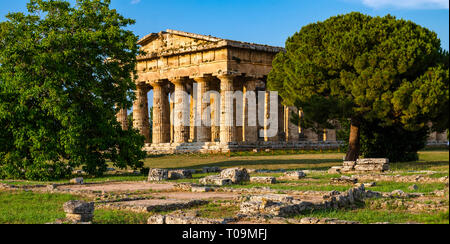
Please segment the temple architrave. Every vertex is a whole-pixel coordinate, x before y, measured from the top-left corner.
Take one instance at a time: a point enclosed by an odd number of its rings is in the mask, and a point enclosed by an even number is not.
[[[310,130],[303,130],[291,122],[293,114],[303,115],[294,107],[284,106],[281,98],[266,91],[267,76],[272,68],[272,62],[277,53],[284,51],[284,48],[242,42],[172,30],[162,32],[149,34],[137,42],[146,55],[137,57],[137,82],[136,98],[133,108],[133,127],[139,130],[146,139],[146,151],[153,154],[162,154],[195,152],[206,153],[251,150],[284,149],[333,149],[339,147],[335,130],[327,129],[318,134]],[[150,131],[149,116],[148,93],[153,89],[153,120],[152,131]],[[127,110],[122,110],[117,117],[123,128],[127,127]],[[273,120],[276,116],[277,123],[269,125],[269,118]]]

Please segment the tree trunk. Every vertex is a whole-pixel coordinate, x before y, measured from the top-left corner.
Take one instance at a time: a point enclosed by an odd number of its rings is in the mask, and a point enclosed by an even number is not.
[[[349,140],[349,146],[347,154],[345,158],[345,161],[355,161],[359,158],[360,150],[360,124],[361,124],[359,120],[352,118],[351,123],[350,133]]]

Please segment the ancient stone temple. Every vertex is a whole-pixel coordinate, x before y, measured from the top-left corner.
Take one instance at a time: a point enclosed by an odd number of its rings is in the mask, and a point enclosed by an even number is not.
[[[272,68],[272,61],[283,48],[242,42],[171,30],[147,35],[138,42],[145,54],[138,57],[136,98],[133,108],[133,127],[138,129],[146,139],[146,150],[151,153],[204,152],[224,152],[241,150],[333,148],[338,147],[335,130],[325,130],[319,135],[311,131],[302,131],[298,125],[292,123],[291,118],[294,113],[302,115],[295,107],[286,107],[276,93],[266,91],[266,79]],[[153,90],[153,126],[149,125],[149,107],[148,94]],[[122,110],[117,116],[123,127],[127,127],[126,111]]]
[[[304,130],[292,122],[292,117],[295,113],[302,117],[302,112],[293,107],[286,107],[276,93],[265,90],[267,77],[272,68],[272,62],[277,53],[284,51],[284,48],[242,42],[171,30],[153,33],[142,38],[138,43],[145,54],[138,57],[136,98],[133,108],[133,127],[139,130],[146,139],[146,151],[156,154],[194,152],[208,153],[213,152],[225,152],[242,150],[291,149],[329,149],[338,147],[335,130],[325,129],[318,134],[310,130]],[[148,94],[153,90],[153,126],[149,125],[149,107]],[[117,116],[123,127],[127,128],[127,112],[123,110]]]

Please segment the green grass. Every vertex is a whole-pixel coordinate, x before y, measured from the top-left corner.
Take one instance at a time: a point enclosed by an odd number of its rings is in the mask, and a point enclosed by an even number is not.
[[[403,211],[379,210],[374,210],[363,208],[364,209],[346,210],[322,210],[295,216],[295,218],[300,219],[307,217],[326,218],[331,218],[349,221],[357,221],[364,224],[379,223],[389,222],[390,223],[412,223],[435,224],[449,224],[449,212],[423,213],[410,213]]]
[[[63,204],[68,201],[81,199],[78,197],[67,194],[38,194],[30,192],[26,192],[22,191],[14,192],[0,191],[0,224],[43,224],[48,222],[52,222],[65,216],[63,209]]]
[[[0,224],[43,224],[56,221],[55,220],[64,218],[65,214],[63,210],[63,204],[68,201],[73,200],[89,200],[83,198],[67,194],[59,194],[37,193],[21,191],[14,192],[4,191],[0,191]],[[94,224],[145,224],[152,213],[137,213],[126,211],[104,210],[100,209],[95,211]]]
[[[213,166],[225,168],[230,167],[243,167],[251,169],[307,169],[326,170],[333,166],[341,164],[344,154],[336,153],[331,153],[329,154],[310,154],[288,155],[244,156],[233,156],[229,157],[225,155],[172,155],[155,157],[151,157],[145,160],[145,166],[151,168],[160,168],[177,169],[181,168],[194,169],[200,169],[204,167],[211,167]]]
[[[153,213],[138,213],[129,211],[107,210],[100,209],[95,211],[94,220],[93,219],[93,224],[146,224],[148,219],[152,214]]]

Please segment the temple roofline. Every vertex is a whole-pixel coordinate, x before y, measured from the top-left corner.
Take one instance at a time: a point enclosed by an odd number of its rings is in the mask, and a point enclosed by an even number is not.
[[[261,51],[279,53],[277,52],[285,51],[285,49],[281,47],[272,46],[260,44],[237,41],[219,38],[216,37],[203,35],[168,29],[159,33],[152,33],[141,38],[136,44],[142,45],[146,44],[154,38],[158,37],[159,35],[168,33],[176,35],[188,37],[212,42],[216,42],[218,46],[214,47],[232,47],[246,49],[256,50]]]

